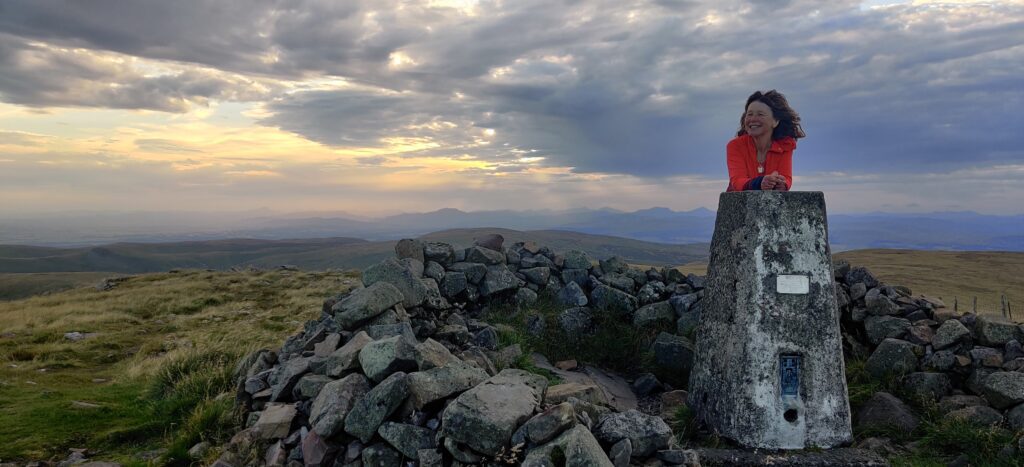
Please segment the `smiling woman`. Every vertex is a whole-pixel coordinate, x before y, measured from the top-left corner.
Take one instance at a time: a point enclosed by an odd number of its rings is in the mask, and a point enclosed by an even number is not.
[[[727,162],[730,180],[727,191],[762,190],[788,191],[792,185],[792,153],[796,146],[796,139],[804,137],[805,133],[801,127],[799,115],[792,109],[784,96],[775,90],[764,93],[757,91],[748,98],[737,135],[727,146]]]

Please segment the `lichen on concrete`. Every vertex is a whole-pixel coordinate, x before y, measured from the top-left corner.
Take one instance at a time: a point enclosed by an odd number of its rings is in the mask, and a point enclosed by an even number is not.
[[[740,192],[722,194],[712,244],[702,321],[698,326],[695,361],[690,381],[690,401],[698,418],[709,428],[746,446],[777,449],[798,449],[808,447],[833,447],[851,440],[850,418],[839,329],[839,322],[828,242],[824,197],[820,192]],[[800,356],[799,395],[783,400],[780,381],[780,358],[783,354]],[[807,293],[778,293],[777,282],[779,275],[807,276]]]

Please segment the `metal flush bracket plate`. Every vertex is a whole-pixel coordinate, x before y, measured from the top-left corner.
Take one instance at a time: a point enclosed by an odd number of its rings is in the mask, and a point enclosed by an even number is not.
[[[778,275],[776,282],[776,292],[782,294],[809,294],[809,277],[805,275]]]

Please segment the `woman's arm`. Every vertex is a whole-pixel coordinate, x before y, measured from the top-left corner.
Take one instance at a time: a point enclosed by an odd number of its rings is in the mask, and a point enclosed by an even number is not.
[[[751,189],[760,189],[760,187],[752,188],[751,185],[755,182],[755,178],[750,176],[747,171],[742,148],[734,140],[727,145],[727,163],[730,181],[728,191],[741,191]],[[759,185],[760,180],[756,180],[757,184]]]
[[[792,150],[786,151],[781,155],[779,163],[778,172],[785,180],[785,184],[780,184],[776,188],[776,190],[783,191],[789,191],[793,184],[792,173]]]

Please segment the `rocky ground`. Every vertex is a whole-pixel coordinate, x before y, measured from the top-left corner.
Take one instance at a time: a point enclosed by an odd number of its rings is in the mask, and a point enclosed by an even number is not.
[[[238,405],[246,413],[244,426],[222,450],[214,466],[271,465],[385,466],[496,465],[888,465],[887,458],[913,451],[922,444],[895,434],[913,432],[922,423],[920,407],[929,407],[944,417],[971,426],[1024,429],[1024,328],[1006,321],[953,313],[938,299],[912,296],[908,289],[882,284],[867,269],[835,264],[835,275],[844,341],[849,371],[861,372],[872,382],[862,400],[855,400],[854,430],[863,434],[855,447],[824,451],[768,452],[736,449],[689,429],[678,416],[685,413],[686,391],[673,388],[648,372],[625,377],[576,361],[548,362],[544,355],[524,355],[519,344],[501,345],[506,325],[485,323],[486,311],[500,302],[528,310],[542,294],[554,298],[562,309],[554,323],[568,336],[594,333],[595,315],[615,315],[637,327],[673,327],[675,332],[660,332],[649,349],[658,370],[686,374],[692,359],[692,334],[700,318],[704,279],[672,269],[639,271],[615,257],[595,263],[580,251],[559,253],[526,242],[504,247],[501,237],[489,237],[462,251],[445,244],[403,240],[396,245],[397,257],[367,268],[362,275],[364,287],[326,301],[320,320],[311,321],[278,350],[263,349],[250,355],[238,365]],[[1012,440],[1001,449],[997,462],[1015,465],[1024,451]],[[538,317],[525,323],[526,330],[539,333],[546,322]],[[198,459],[210,446],[195,446]],[[970,458],[952,459],[966,466]]]

